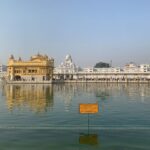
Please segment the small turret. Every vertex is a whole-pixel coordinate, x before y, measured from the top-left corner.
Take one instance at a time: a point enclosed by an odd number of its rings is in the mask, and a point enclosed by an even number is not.
[[[8,64],[10,65],[14,62],[15,62],[14,56],[11,54],[10,59],[9,57]]]
[[[19,57],[18,61],[22,61],[21,57]]]
[[[14,60],[14,55],[13,57],[12,53],[9,59]]]

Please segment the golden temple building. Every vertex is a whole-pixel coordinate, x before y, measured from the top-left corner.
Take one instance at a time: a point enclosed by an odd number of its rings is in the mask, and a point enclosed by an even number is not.
[[[20,81],[35,82],[33,81],[39,82],[44,81],[48,81],[52,80],[53,76],[54,60],[53,58],[50,58],[46,55],[37,54],[37,55],[31,57],[29,61],[23,61],[20,57],[17,61],[12,54],[11,57],[10,56],[7,67],[7,72],[8,80],[11,81]]]

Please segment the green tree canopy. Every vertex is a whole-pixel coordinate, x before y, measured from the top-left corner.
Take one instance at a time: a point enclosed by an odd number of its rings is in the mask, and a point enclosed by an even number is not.
[[[102,62],[98,62],[100,63],[95,63],[97,64],[93,67],[96,68],[109,68],[110,66],[110,64],[108,63]]]

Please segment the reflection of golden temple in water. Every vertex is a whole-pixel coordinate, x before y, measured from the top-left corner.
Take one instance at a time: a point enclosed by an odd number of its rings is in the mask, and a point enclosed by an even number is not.
[[[126,95],[131,98],[136,100],[137,96],[141,98],[141,102],[143,96],[148,97],[150,96],[149,89],[150,91],[150,85],[148,84],[115,84],[99,83],[101,84],[94,83],[90,84],[90,83],[87,84],[83,83],[79,83],[77,84],[57,84],[53,85],[49,84],[50,85],[46,85],[38,84],[40,85],[34,84],[27,84],[19,85],[21,84],[15,85],[9,85],[9,84],[2,87],[3,91],[2,92],[3,95],[6,95],[7,103],[9,110],[12,110],[18,107],[18,108],[22,108],[27,106],[32,110],[37,112],[46,111],[49,107],[53,107],[53,91],[54,89],[54,94],[57,100],[58,97],[64,103],[66,111],[70,111],[72,101],[74,97],[76,97],[80,98],[80,97],[85,95],[85,93],[91,95],[89,94],[94,94],[97,100],[109,100],[111,97],[119,95],[119,96]]]
[[[11,111],[16,108],[19,108],[26,107],[26,106],[33,111],[38,112],[48,111],[46,110],[50,107],[53,107],[53,92],[52,85],[40,85],[32,84],[34,85],[29,84],[25,84],[23,85],[7,85],[4,87],[7,103],[8,109]]]

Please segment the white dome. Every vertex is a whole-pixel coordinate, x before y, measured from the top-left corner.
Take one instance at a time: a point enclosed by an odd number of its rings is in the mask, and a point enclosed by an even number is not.
[[[61,66],[65,65],[63,64],[65,63],[61,62]]]
[[[69,55],[66,55],[65,60],[72,60],[71,55],[67,54]]]

